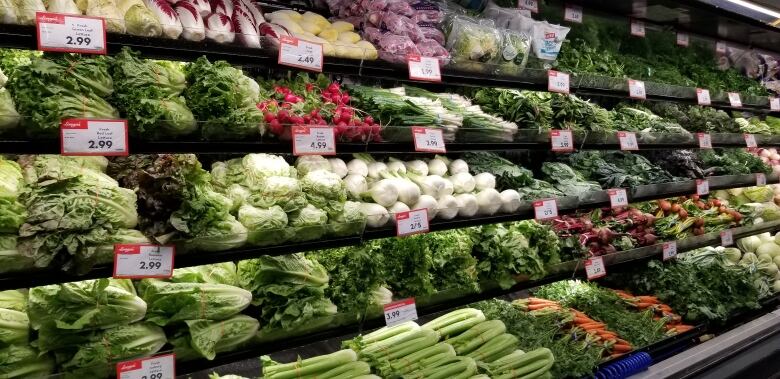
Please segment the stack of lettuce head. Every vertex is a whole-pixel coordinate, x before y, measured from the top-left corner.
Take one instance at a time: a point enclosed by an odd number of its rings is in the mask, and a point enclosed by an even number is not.
[[[26,214],[26,208],[17,200],[24,188],[24,180],[20,166],[16,162],[0,157],[0,273],[26,270],[33,267],[33,259],[19,254],[17,247],[17,237],[19,228],[25,220]]]
[[[54,361],[48,354],[39,354],[38,350],[29,345],[29,320],[27,314],[27,292],[20,290],[11,290],[7,291],[0,291],[0,378],[23,378],[46,377],[54,371]]]
[[[13,99],[9,91],[5,87],[8,78],[0,68],[0,134],[16,128],[20,121],[20,116],[16,109]]]

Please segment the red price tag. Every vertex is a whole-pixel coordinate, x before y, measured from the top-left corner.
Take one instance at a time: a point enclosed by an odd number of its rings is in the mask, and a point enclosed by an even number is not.
[[[608,193],[612,209],[613,208],[627,206],[628,204],[628,199],[626,190],[622,188],[616,188],[614,189],[610,189],[607,191]]]
[[[756,176],[756,186],[766,186],[767,182],[766,175],[762,173],[757,173]]]
[[[175,250],[175,246],[164,246],[145,244],[118,244],[114,246],[114,267],[113,278],[139,279],[144,278],[170,278],[173,274]]]
[[[699,142],[699,147],[703,149],[710,149],[712,148],[711,137],[709,133],[697,133],[697,138]]]
[[[569,152],[574,151],[574,144],[573,135],[571,130],[550,130],[551,147],[552,151],[557,152]]]
[[[533,13],[538,13],[538,1],[536,0],[518,0],[518,8],[523,9],[529,10]]]
[[[645,25],[644,21],[633,19],[631,19],[630,24],[630,32],[632,36],[643,37],[645,37]]]
[[[292,130],[293,140],[293,153],[295,156],[310,155],[336,155],[336,147],[334,129],[329,127],[293,126]]]
[[[730,246],[734,244],[732,230],[728,229],[729,230],[724,230],[720,232],[721,241],[721,245],[724,246]]]
[[[61,155],[76,156],[125,156],[129,155],[128,146],[128,129],[126,120],[69,119],[61,121]]]
[[[730,104],[733,107],[742,107],[742,104],[741,99],[739,93],[733,92],[728,92],[728,96]]]
[[[558,217],[557,201],[554,199],[535,200],[532,204],[534,208],[535,216],[535,220],[545,220],[554,218]]]
[[[553,70],[548,70],[548,91],[553,92],[569,94],[570,92],[570,80],[569,74]]]
[[[409,75],[410,79],[414,80],[434,82],[441,82],[440,62],[437,58],[429,57],[423,57],[419,55],[409,55],[407,59]]]
[[[697,195],[701,196],[708,195],[709,193],[709,183],[707,179],[696,179],[696,191]]]
[[[746,146],[749,148],[756,148],[757,146],[755,135],[751,134],[745,134],[743,135],[746,143]]]
[[[663,260],[666,261],[675,258],[677,254],[677,246],[676,241],[670,241],[668,242],[664,242],[663,245]]]
[[[676,42],[678,46],[687,47],[689,46],[689,36],[687,33],[681,32],[677,32],[676,35]]]
[[[119,362],[116,366],[117,379],[175,379],[175,357],[173,353],[167,355],[163,355],[129,361]]]
[[[443,136],[443,131],[439,128],[435,128],[413,127],[412,130],[415,147],[415,151],[422,152],[446,153],[446,148]]]
[[[776,97],[770,97],[769,99],[770,105],[770,109],[773,111],[780,111],[780,98]]]
[[[282,36],[280,39],[280,46],[278,56],[278,64],[305,69],[318,72],[322,72],[323,66],[323,45],[318,43],[308,41],[289,36]]]
[[[583,9],[581,6],[572,4],[566,4],[565,7],[564,17],[565,21],[573,22],[578,23],[582,23],[583,17]]]
[[[395,215],[396,220],[397,236],[405,236],[429,232],[428,212],[426,208],[407,211],[409,212],[400,212]]]
[[[594,280],[603,277],[607,275],[606,269],[603,260],[601,256],[591,258],[585,261],[585,266],[587,278],[589,280]]]
[[[629,97],[636,99],[646,99],[645,83],[642,81],[630,79],[628,80],[629,92]]]
[[[619,141],[621,150],[631,151],[632,150],[639,150],[638,143],[634,132],[619,131],[617,134]]]
[[[726,48],[726,43],[722,41],[718,41],[716,44],[716,53],[721,54],[725,54],[726,52],[727,46]]]
[[[38,50],[42,51],[96,54],[106,54],[106,40],[105,19],[98,17],[93,17],[57,14],[59,13],[36,12],[36,27]]]
[[[697,96],[697,100],[699,105],[711,105],[711,100],[709,90],[705,89],[697,88],[696,90]]]
[[[413,297],[383,305],[386,323],[388,327],[403,323],[404,322],[416,320],[418,318],[417,314],[415,301]]]

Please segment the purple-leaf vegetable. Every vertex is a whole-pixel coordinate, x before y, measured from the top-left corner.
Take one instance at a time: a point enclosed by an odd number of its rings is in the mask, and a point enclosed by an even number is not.
[[[206,29],[206,37],[210,40],[220,43],[232,43],[235,39],[235,35],[232,20],[227,16],[221,13],[212,13],[206,17],[204,21]]]
[[[242,7],[235,7],[234,10],[232,19],[234,28],[238,42],[247,47],[260,48],[260,39],[257,31],[258,29],[252,20],[252,15]]]
[[[208,0],[189,0],[195,7],[198,11],[201,17],[204,18],[211,14],[211,6]]]
[[[221,13],[227,16],[231,16],[233,13],[233,3],[229,0],[209,0],[211,7],[211,13]]]
[[[178,17],[177,13],[169,3],[165,0],[144,0],[144,2],[147,6],[159,19],[163,29],[163,35],[168,38],[172,39],[176,39],[181,35],[183,30],[182,25]]]
[[[264,22],[258,26],[258,30],[261,36],[266,37],[264,40],[271,43],[274,46],[278,48],[280,44],[280,36],[291,36],[291,33],[284,27],[280,25],[272,23]]]
[[[205,37],[205,28],[203,20],[196,6],[191,2],[194,0],[180,0],[174,7],[175,10],[183,27],[182,37],[187,40],[194,41],[202,41]]]

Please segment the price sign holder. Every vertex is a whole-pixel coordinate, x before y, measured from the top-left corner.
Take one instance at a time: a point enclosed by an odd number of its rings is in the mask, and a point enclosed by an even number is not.
[[[616,188],[614,189],[608,189],[607,192],[609,196],[611,207],[612,208],[627,206],[628,204],[628,198],[626,190],[622,188]]]
[[[175,246],[163,246],[147,244],[116,244],[114,247],[114,265],[113,278],[135,279],[150,278],[170,278],[173,274],[175,250]]]
[[[551,130],[550,133],[551,146],[551,150],[555,152],[569,152],[574,151],[574,143],[573,134],[571,130]]]
[[[116,375],[117,379],[175,379],[175,354],[168,354],[117,363],[116,368]]]
[[[745,140],[747,148],[756,148],[757,146],[755,135],[751,134],[744,134],[743,136]]]
[[[619,141],[621,150],[628,151],[639,150],[638,144],[635,133],[631,132],[619,131],[617,134]]]
[[[756,186],[766,186],[767,182],[766,175],[762,173],[757,173],[756,176]]]
[[[709,133],[697,133],[697,138],[699,143],[699,147],[702,149],[712,149],[711,137]]]
[[[630,22],[630,32],[632,36],[641,37],[645,37],[646,32],[645,31],[645,25],[644,21],[639,20],[635,19],[632,18]]]
[[[386,326],[390,327],[407,321],[412,321],[418,319],[415,302],[414,298],[405,299],[383,305],[386,323]]]
[[[700,88],[696,88],[697,98],[698,105],[711,105],[711,100],[709,90]]]
[[[743,106],[741,101],[740,94],[736,92],[728,92],[728,98],[731,106],[739,108]]]
[[[579,23],[583,23],[583,10],[582,6],[567,3],[565,5],[564,16],[564,20],[570,22]]]
[[[317,72],[322,72],[323,66],[323,45],[318,43],[312,42],[289,36],[282,36],[280,39],[280,44],[278,56],[278,64],[305,69]]]
[[[293,153],[296,156],[311,155],[336,155],[336,147],[334,130],[332,127],[292,126]]]
[[[68,156],[129,156],[128,143],[129,145],[127,120],[77,119],[66,119],[61,122],[60,129],[61,155]]]
[[[105,20],[99,17],[79,16],[45,12],[36,12],[37,49],[41,51],[98,54],[103,55],[107,54]]]
[[[518,8],[528,10],[533,13],[538,13],[538,1],[536,0],[518,0]]]
[[[534,209],[535,219],[540,221],[545,220],[552,219],[558,217],[558,213],[557,202],[555,199],[544,199],[540,200],[537,200],[532,203]]]
[[[686,33],[677,31],[676,36],[676,42],[678,46],[687,47],[689,46],[689,35]]]
[[[716,44],[716,53],[721,54],[725,54],[726,52],[727,46],[726,48],[726,43],[722,41],[718,41]]]
[[[769,101],[770,103],[770,109],[773,111],[780,111],[780,98],[776,97],[770,97]]]
[[[709,193],[709,183],[707,179],[696,179],[696,194],[700,196],[708,195]]]
[[[415,151],[422,152],[442,153],[446,153],[446,148],[443,136],[443,131],[439,128],[412,127],[414,146],[415,144]]]
[[[426,208],[422,208],[405,212],[400,212],[395,214],[396,224],[396,236],[407,236],[416,234],[427,233],[429,232],[428,212]]]
[[[721,244],[721,246],[729,246],[733,245],[734,241],[733,240],[733,234],[731,229],[727,229],[720,232]]]
[[[407,57],[408,70],[410,79],[413,80],[433,82],[441,82],[440,62],[437,58],[429,57],[424,57],[412,54]]]
[[[601,256],[591,258],[585,261],[585,268],[588,281],[589,280],[594,280],[603,277],[607,275],[606,269],[603,260]]]
[[[662,246],[663,256],[663,261],[667,261],[676,257],[677,253],[677,245],[676,241],[671,241],[667,242],[664,242]]]
[[[570,78],[569,74],[553,70],[548,70],[548,91],[553,92],[568,94],[570,93]]]
[[[642,81],[630,79],[628,80],[629,94],[630,98],[637,99],[642,99],[642,100],[646,99],[645,83]]]

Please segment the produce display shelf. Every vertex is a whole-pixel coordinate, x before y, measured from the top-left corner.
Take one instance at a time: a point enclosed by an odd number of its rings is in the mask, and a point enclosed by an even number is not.
[[[265,255],[275,256],[322,249],[357,245],[364,241],[395,237],[397,232],[393,226],[376,229],[365,229],[362,234],[350,237],[333,238],[263,247],[245,247],[218,252],[177,254],[175,267],[180,268],[229,261],[237,261]],[[99,265],[83,275],[77,276],[62,271],[50,269],[0,274],[0,290],[23,288],[82,280],[109,277],[113,275],[113,265]],[[533,219],[535,213],[531,202],[525,201],[515,213],[471,218],[456,218],[452,220],[433,220],[430,224],[430,231],[437,231],[499,223]],[[628,202],[638,202],[677,196],[690,195],[696,193],[696,180],[688,180],[678,182],[647,185],[627,188]],[[579,197],[562,197],[556,199],[559,214],[572,213],[579,210],[587,210],[610,206],[609,196],[606,190],[601,190]],[[747,187],[756,185],[756,176],[752,174],[708,177],[710,191],[723,189]],[[780,176],[772,174],[766,176],[767,184],[780,184]],[[617,261],[604,263],[617,264],[623,263],[624,258],[620,257]]]
[[[266,342],[238,351],[218,355],[214,361],[201,360],[186,362],[177,363],[177,373],[196,379],[206,378],[211,369],[241,361],[255,359],[260,356],[336,338],[342,339],[365,330],[372,330],[385,325],[384,315],[368,318],[359,323],[351,323],[300,336],[286,337]],[[478,293],[449,293],[445,291],[428,298],[417,298],[417,314],[420,319],[476,302],[510,295],[546,284],[568,279],[586,277],[583,260],[560,263],[548,268],[548,275],[538,280],[518,277],[519,282],[510,288],[503,289],[492,283],[482,283],[483,291]],[[610,269],[620,265],[637,264],[662,257],[663,243],[602,256],[608,274]],[[663,356],[692,343],[697,338],[711,329],[705,325],[697,325],[694,329],[643,348],[636,351],[645,351],[655,358]],[[692,250],[707,246],[717,246],[721,244],[719,232],[677,240],[678,253]],[[780,231],[780,220],[732,229],[734,240],[763,233]],[[769,300],[780,299],[779,295]]]
[[[418,86],[434,89],[442,89],[450,86],[501,87],[547,91],[547,71],[540,69],[526,69],[519,75],[506,75],[493,65],[481,65],[481,71],[474,71],[471,64],[469,71],[451,65],[441,69],[441,83],[431,83],[409,80],[407,65],[378,61],[325,57],[323,69],[324,73],[395,82],[412,82]],[[175,40],[108,33],[107,40],[107,50],[109,55],[117,54],[124,47],[130,47],[148,58],[191,61],[205,55],[211,60],[224,60],[259,74],[269,69],[297,70],[291,67],[278,65],[277,51],[272,47],[257,49],[234,45],[227,45],[206,41],[196,42],[184,40]],[[629,99],[627,78],[614,78],[588,74],[573,73],[570,82],[571,92],[589,95],[609,96]],[[37,49],[35,27],[27,25],[12,25],[0,24],[0,48]],[[645,82],[647,100],[668,101],[695,104],[697,100],[696,88]],[[726,92],[710,90],[712,107],[764,113],[770,112],[768,98],[742,95],[743,108],[731,108]],[[263,41],[268,47],[271,42]]]
[[[245,140],[227,141],[179,140],[161,140],[155,141],[135,139],[129,139],[130,154],[170,154],[181,153],[214,154],[261,153],[293,154],[293,145],[291,141],[267,140],[249,141]],[[551,150],[550,132],[546,130],[519,130],[512,142],[480,142],[479,133],[463,131],[469,136],[457,137],[455,141],[446,143],[447,153],[457,153],[473,151]],[[666,133],[635,132],[637,142],[640,150],[681,149],[699,149],[699,143],[695,133],[682,134]],[[381,154],[418,153],[411,141],[363,142],[337,142],[336,148],[337,154],[368,153]],[[9,138],[0,140],[0,151],[9,154],[59,154],[61,149],[59,140],[15,139]],[[620,143],[616,132],[596,132],[574,131],[573,135],[575,147],[580,150],[620,150]],[[740,133],[710,133],[712,147],[736,148],[746,147],[745,135]],[[758,147],[780,147],[780,135],[756,135],[754,137]]]

